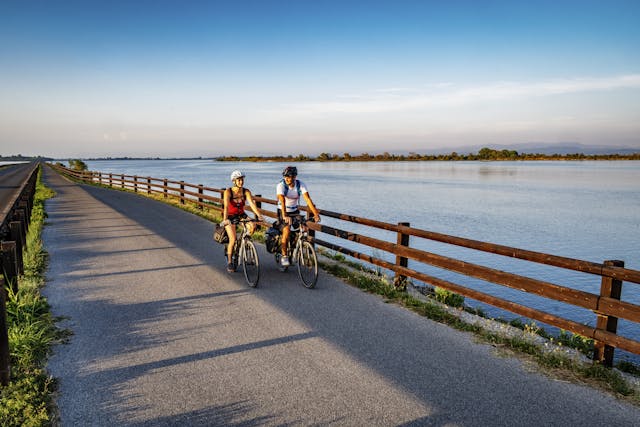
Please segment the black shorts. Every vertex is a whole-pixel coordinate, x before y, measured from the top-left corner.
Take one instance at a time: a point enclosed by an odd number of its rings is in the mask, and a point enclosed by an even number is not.
[[[281,209],[277,209],[278,220],[274,223],[274,228],[276,228],[281,232],[284,227],[286,227],[286,224],[280,219],[282,218],[281,213]],[[294,217],[302,215],[300,211],[301,210],[297,209],[295,211],[291,212],[287,212],[284,214],[288,217]]]
[[[231,224],[236,224],[236,225],[241,221],[239,220],[244,219],[248,218],[248,215],[246,213],[241,213],[243,214],[232,215],[228,216],[228,220],[229,220]]]

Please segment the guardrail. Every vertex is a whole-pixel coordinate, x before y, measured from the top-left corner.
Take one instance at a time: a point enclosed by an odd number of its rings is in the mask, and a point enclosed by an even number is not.
[[[640,284],[640,271],[624,268],[624,261],[610,260],[598,263],[563,257],[447,235],[410,227],[409,223],[402,222],[393,224],[320,209],[320,214],[346,222],[394,232],[397,236],[396,243],[389,242],[321,224],[309,223],[310,229],[387,252],[395,256],[395,264],[315,237],[315,243],[366,262],[386,269],[395,273],[394,283],[399,287],[404,286],[406,278],[411,278],[562,329],[595,340],[594,359],[612,367],[615,347],[640,355],[640,342],[617,334],[617,324],[619,318],[640,324],[640,306],[620,300],[623,281]],[[410,247],[410,237],[415,237],[540,264],[544,264],[600,277],[601,284],[600,295],[451,258]],[[596,326],[592,327],[552,314],[497,297],[408,268],[408,259],[496,284],[590,310],[596,315]],[[79,172],[57,166],[59,172],[79,180],[150,194],[155,193],[179,198],[181,205],[188,201],[202,207],[221,210],[222,194],[224,190],[164,179],[98,172]],[[255,196],[263,214],[276,219],[276,212],[262,209],[263,203],[276,206],[276,200]]]
[[[10,286],[15,293],[18,289],[18,276],[23,273],[24,267],[22,254],[26,244],[26,236],[30,220],[37,179],[38,164],[34,164],[32,169],[10,202],[8,211],[3,208],[4,216],[0,218],[0,264],[2,268],[2,274],[0,274],[0,384],[8,385],[10,377],[10,356],[6,318],[6,300],[7,296],[5,285]]]

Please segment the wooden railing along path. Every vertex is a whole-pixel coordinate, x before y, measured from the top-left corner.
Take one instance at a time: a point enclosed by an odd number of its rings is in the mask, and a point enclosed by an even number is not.
[[[7,206],[3,206],[0,210],[0,265],[2,269],[0,276],[0,384],[8,385],[10,377],[10,354],[6,318],[6,284],[11,287],[13,291],[17,292],[18,284],[17,277],[24,272],[23,255],[23,250],[26,244],[26,237],[31,215],[39,166],[34,163],[20,187],[13,195]]]
[[[390,253],[395,256],[395,264],[315,237],[315,243],[396,273],[395,282],[400,287],[406,278],[411,278],[517,314],[595,340],[594,359],[610,367],[613,363],[614,349],[618,348],[636,354],[640,354],[640,342],[617,334],[618,318],[640,324],[640,306],[620,300],[623,281],[633,285],[640,284],[640,271],[624,268],[624,261],[610,260],[598,263],[563,257],[447,235],[410,227],[409,223],[393,224],[320,209],[321,215],[352,223],[397,233],[397,241],[393,243],[322,224],[309,223],[313,230]],[[576,271],[600,277],[601,285],[600,295],[455,259],[410,247],[410,236],[445,243],[475,250]],[[223,189],[212,188],[173,180],[98,172],[78,172],[58,165],[54,168],[61,173],[81,181],[150,194],[157,194],[179,198],[181,205],[190,202],[198,206],[221,210]],[[555,315],[500,298],[408,268],[409,259],[510,288],[591,310],[597,317],[596,327],[592,327]],[[276,211],[263,210],[263,204],[278,205],[276,200],[255,196],[263,215],[276,218]]]

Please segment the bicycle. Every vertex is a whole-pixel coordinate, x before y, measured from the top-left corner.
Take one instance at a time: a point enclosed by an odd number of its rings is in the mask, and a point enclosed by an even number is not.
[[[232,253],[232,263],[235,272],[240,262],[242,264],[244,276],[250,287],[256,287],[258,284],[260,272],[259,260],[257,250],[247,229],[246,223],[251,222],[259,222],[258,220],[245,218],[241,219],[237,218],[231,222],[235,225],[242,224],[241,232],[236,234],[237,236]],[[228,243],[224,245],[225,260],[227,256]]]
[[[312,221],[311,219],[307,220],[300,215],[292,216],[292,223],[290,227],[290,237],[287,243],[287,255],[292,263],[297,264],[298,275],[305,287],[310,289],[315,287],[318,277],[318,263],[315,249],[308,235],[308,229],[306,226],[306,221]],[[281,266],[280,262],[282,255],[279,247],[275,254],[275,259],[280,271],[286,272],[289,268]]]

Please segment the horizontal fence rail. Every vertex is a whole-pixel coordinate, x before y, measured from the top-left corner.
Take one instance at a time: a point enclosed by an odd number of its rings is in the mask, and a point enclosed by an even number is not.
[[[10,355],[7,326],[6,307],[7,291],[6,286],[11,286],[13,293],[18,291],[18,276],[24,272],[23,253],[27,241],[26,237],[31,215],[36,187],[37,175],[39,168],[37,163],[33,163],[29,167],[16,191],[11,195],[8,203],[0,209],[0,263],[2,270],[0,276],[0,384],[6,386],[10,379]]]
[[[595,340],[594,359],[611,366],[613,362],[614,349],[618,348],[636,354],[640,354],[640,342],[617,334],[617,322],[619,318],[640,324],[640,306],[620,300],[622,283],[640,284],[640,271],[624,268],[624,261],[610,260],[599,263],[569,258],[458,237],[410,227],[408,223],[393,224],[320,209],[321,215],[349,223],[396,233],[397,241],[393,243],[322,224],[309,223],[309,227],[316,233],[321,233],[386,252],[396,257],[395,263],[390,262],[314,237],[316,244],[394,272],[396,285],[402,287],[408,277],[435,287],[439,287],[490,305]],[[419,238],[540,264],[547,265],[600,277],[601,285],[600,295],[545,281],[519,275],[421,250],[410,246],[410,237]],[[146,194],[153,194],[178,198],[181,204],[188,202],[199,206],[221,211],[223,189],[206,187],[173,180],[98,172],[76,171],[58,165],[54,168],[61,173],[81,181],[100,184]],[[590,310],[596,315],[596,326],[592,327],[552,314],[497,297],[408,268],[408,259],[509,288]],[[254,195],[261,208],[263,215],[276,218],[276,200]],[[262,209],[265,204],[275,207],[273,211]]]

